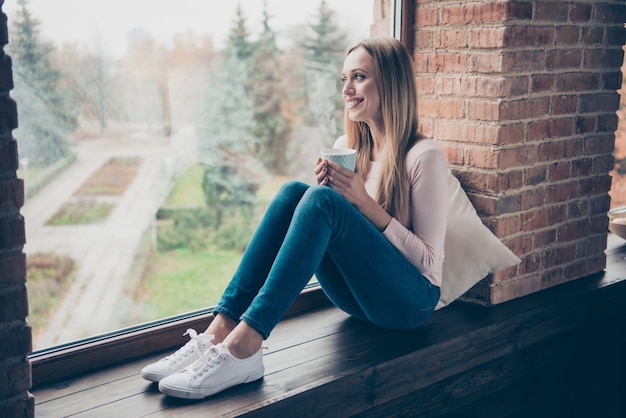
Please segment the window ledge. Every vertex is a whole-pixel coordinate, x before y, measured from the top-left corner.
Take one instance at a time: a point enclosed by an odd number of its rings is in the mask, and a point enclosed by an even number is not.
[[[485,413],[484,405],[494,408],[492,396],[499,392],[498,402],[514,411],[524,407],[526,412],[562,407],[567,396],[574,411],[584,408],[583,401],[605,410],[616,405],[611,393],[620,391],[611,381],[620,369],[615,362],[622,356],[626,323],[613,320],[626,316],[626,280],[609,272],[582,279],[496,306],[484,307],[458,302],[438,311],[419,329],[409,332],[396,332],[377,328],[353,319],[331,306],[291,315],[280,323],[266,344],[270,348],[263,354],[267,373],[261,381],[237,387],[199,402],[183,401],[162,396],[154,386],[139,377],[141,367],[159,356],[140,359],[60,384],[42,386],[34,390],[38,413],[65,416],[84,411],[111,416],[131,411],[137,415],[200,414],[262,416],[319,416],[334,410],[338,416],[364,415],[385,416],[401,413],[441,416],[447,413]],[[603,397],[602,407],[591,399],[600,389]],[[529,399],[520,399],[516,394],[525,394]],[[476,405],[482,396],[486,404]]]

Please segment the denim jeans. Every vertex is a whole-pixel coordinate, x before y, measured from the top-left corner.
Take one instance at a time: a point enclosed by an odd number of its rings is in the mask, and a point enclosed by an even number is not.
[[[422,275],[356,208],[328,186],[310,186],[302,182],[290,181],[284,185],[272,201],[245,251],[239,266],[214,311],[225,315],[236,322],[243,320],[266,338],[310,279],[315,274],[323,290],[335,305],[354,317],[382,327],[394,329],[409,329],[419,326],[432,314],[440,296],[439,288]]]

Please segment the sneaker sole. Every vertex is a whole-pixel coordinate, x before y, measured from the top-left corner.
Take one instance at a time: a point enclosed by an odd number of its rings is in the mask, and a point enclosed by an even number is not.
[[[197,389],[172,386],[168,386],[166,382],[160,382],[158,387],[159,391],[169,396],[187,399],[202,399],[238,385],[248,383],[261,379],[264,375],[264,367],[261,368],[246,376],[246,378],[242,380],[241,378],[232,380],[208,389],[197,388]]]
[[[163,374],[155,372],[141,372],[141,377],[146,380],[158,383],[161,380],[168,376],[174,372],[167,374]]]

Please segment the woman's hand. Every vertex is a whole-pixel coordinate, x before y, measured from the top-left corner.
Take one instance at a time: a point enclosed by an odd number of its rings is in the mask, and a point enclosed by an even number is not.
[[[323,160],[318,157],[314,171],[318,185],[326,185],[331,187],[357,208],[375,227],[382,231],[387,227],[392,218],[366,191],[364,181],[361,175],[345,168],[338,164],[328,160]]]
[[[368,200],[371,200],[370,196],[367,194],[362,176],[330,160],[324,160],[322,163],[325,176],[322,184],[329,186],[341,195],[349,202],[358,207]]]
[[[320,185],[326,185],[326,174],[327,170],[326,166],[326,162],[324,159],[323,161],[321,157],[318,157],[315,164],[314,173],[316,177],[317,184]]]

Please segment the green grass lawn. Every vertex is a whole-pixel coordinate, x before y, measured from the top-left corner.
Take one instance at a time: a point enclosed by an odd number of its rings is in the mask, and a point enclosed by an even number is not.
[[[204,166],[200,164],[195,164],[186,170],[184,174],[180,177],[174,186],[166,202],[166,206],[191,207],[189,206],[198,207],[205,206],[205,201],[202,189],[202,184],[204,173]]]
[[[192,311],[215,305],[232,277],[243,254],[236,250],[228,250],[213,247],[195,252],[189,248],[167,251],[152,251],[147,255],[146,266],[134,292],[135,306],[140,306],[135,323],[148,321]],[[205,205],[202,183],[204,172],[204,166],[199,164],[190,167],[177,181],[164,205],[174,210],[177,208],[201,207]],[[274,177],[264,184],[257,193],[260,211],[264,210],[267,203],[285,181],[285,177]]]
[[[141,320],[150,320],[174,315],[207,307],[216,304],[224,289],[231,278],[241,258],[242,253],[235,251],[224,251],[217,249],[212,249],[200,252],[193,252],[189,250],[179,250],[151,255],[144,276],[141,293],[144,305],[143,314],[150,316]]]

